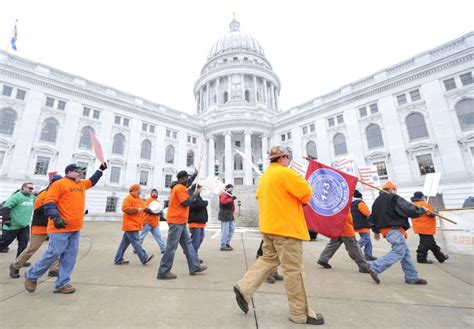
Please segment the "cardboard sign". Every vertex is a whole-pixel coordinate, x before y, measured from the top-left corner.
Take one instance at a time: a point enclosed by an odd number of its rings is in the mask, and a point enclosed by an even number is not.
[[[436,196],[438,191],[440,180],[441,173],[430,173],[425,175],[425,180],[423,190],[423,194],[426,196]]]

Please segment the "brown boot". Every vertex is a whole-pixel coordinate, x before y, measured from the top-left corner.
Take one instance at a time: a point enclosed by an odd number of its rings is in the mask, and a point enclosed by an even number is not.
[[[73,285],[67,284],[65,286],[59,289],[55,289],[53,292],[55,293],[70,294],[74,293],[77,290],[72,286]]]
[[[29,293],[33,293],[35,291],[37,284],[37,283],[27,278],[25,278],[25,282],[24,284],[25,288]]]

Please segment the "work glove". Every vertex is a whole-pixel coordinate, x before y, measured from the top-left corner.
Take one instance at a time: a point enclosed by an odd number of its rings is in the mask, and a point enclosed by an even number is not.
[[[64,219],[62,219],[62,218],[58,216],[53,219],[54,225],[55,228],[58,229],[62,229],[66,227],[66,225]]]
[[[149,208],[145,208],[143,211],[148,214],[150,214],[154,215],[156,214],[152,212]]]
[[[2,220],[4,225],[8,226],[9,228],[12,224],[11,217],[8,215],[3,215],[3,219]]]
[[[99,170],[103,171],[107,169],[107,163],[105,162],[100,165]]]
[[[235,200],[237,199],[237,196],[232,196],[232,199]]]

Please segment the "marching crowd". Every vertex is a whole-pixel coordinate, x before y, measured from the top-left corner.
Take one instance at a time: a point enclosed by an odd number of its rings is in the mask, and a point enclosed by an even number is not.
[[[0,250],[6,250],[15,239],[19,242],[16,257],[9,266],[10,278],[19,278],[22,266],[28,268],[25,274],[25,289],[31,293],[35,291],[39,278],[47,272],[49,276],[57,277],[53,293],[73,294],[76,290],[70,283],[78,252],[80,232],[83,226],[85,209],[85,192],[99,181],[108,164],[103,163],[89,179],[81,179],[85,169],[75,164],[68,165],[65,169],[65,176],[52,176],[48,186],[37,194],[33,194],[34,184],[27,182],[4,202],[1,212],[3,219],[3,232]],[[263,239],[257,254],[257,260],[233,287],[237,304],[243,312],[247,313],[253,295],[264,281],[272,283],[283,279],[287,295],[291,321],[304,324],[319,325],[325,323],[322,314],[314,312],[308,304],[303,273],[303,241],[309,240],[308,229],[304,218],[303,207],[308,204],[313,194],[312,188],[305,179],[289,168],[289,154],[286,148],[274,145],[269,152],[270,165],[259,180],[256,196],[259,206],[259,227]],[[422,192],[415,192],[411,203],[397,195],[397,186],[388,181],[370,209],[363,200],[362,194],[355,189],[351,206],[339,237],[330,239],[316,263],[326,269],[331,269],[330,260],[342,244],[361,273],[367,273],[379,285],[381,273],[400,261],[406,283],[424,285],[428,282],[419,277],[406,242],[407,230],[411,227],[408,218],[412,218],[414,232],[419,235],[420,242],[416,252],[418,263],[431,264],[427,256],[430,250],[441,264],[449,258],[435,242],[436,223],[432,208],[425,200]],[[154,188],[146,202],[141,197],[141,188],[139,184],[130,185],[128,194],[122,203],[123,220],[122,227],[123,235],[114,259],[114,265],[125,265],[131,262],[123,257],[130,244],[142,264],[146,264],[153,258],[153,254],[148,254],[141,245],[149,231],[155,239],[162,254],[156,279],[163,280],[177,279],[177,275],[172,272],[176,250],[180,244],[186,257],[190,276],[207,270],[198,253],[205,236],[205,229],[208,218],[207,210],[208,202],[200,198],[201,186],[194,182],[199,172],[189,176],[186,171],[180,171],[172,184],[166,218],[169,227],[166,243],[160,234],[159,222],[163,214],[152,205],[158,200],[158,191]],[[233,186],[229,183],[220,195],[218,219],[221,223],[220,251],[232,251],[231,242],[235,227]],[[385,255],[377,258],[372,253],[371,230],[378,241],[382,235],[390,244],[392,249]],[[47,249],[33,265],[27,262],[47,239]],[[280,267],[282,275],[277,272]]]

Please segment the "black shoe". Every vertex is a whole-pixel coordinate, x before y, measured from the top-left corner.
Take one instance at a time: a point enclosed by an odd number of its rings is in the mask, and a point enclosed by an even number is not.
[[[380,278],[379,280],[378,275],[369,268],[368,270],[371,277],[374,281],[375,282],[377,283],[375,284],[380,284]]]
[[[237,303],[241,310],[246,314],[248,313],[249,309],[248,303],[240,291],[239,287],[236,284],[233,288],[235,295]]]
[[[326,269],[331,269],[332,267],[329,263],[321,261],[322,260],[318,260],[317,263],[318,264]]]
[[[143,264],[144,265],[151,261],[151,259],[155,256],[153,254],[151,255],[149,255]]]
[[[199,263],[202,264],[203,262],[203,260],[201,259],[199,259]]]
[[[31,263],[30,262],[26,262],[21,266],[24,267],[30,267],[31,265]]]
[[[58,271],[56,271],[50,270],[48,273],[48,277],[58,277]]]
[[[9,268],[10,272],[10,277],[14,279],[18,278],[20,277],[19,270],[20,269],[16,269],[13,265],[14,264],[10,264]]]
[[[281,275],[277,273],[273,275],[273,278],[277,281],[283,281],[284,279],[283,275]]]
[[[0,253],[8,253],[9,252],[9,248],[7,247],[7,248],[2,249],[1,248]]]
[[[425,285],[427,285],[427,280],[423,279],[418,279],[416,282],[412,282],[404,281],[408,284]]]
[[[377,257],[371,256],[367,256],[369,257],[365,257],[366,261],[372,261],[377,260]]]
[[[362,273],[369,273],[369,270],[368,269],[360,268],[359,267],[359,272]]]
[[[438,259],[439,263],[442,263],[448,259],[449,259],[449,256],[447,255],[443,255],[443,257]]]
[[[207,268],[208,267],[204,265],[200,265],[200,267],[196,270],[190,273],[190,275],[194,275],[201,272],[205,271]]]
[[[229,250],[233,250],[232,246],[230,244],[226,244],[226,247],[229,248],[231,249]]]
[[[433,261],[432,261],[428,259],[425,259],[421,260],[417,260],[418,263],[423,264],[433,264]]]
[[[164,254],[166,252],[163,250],[162,249],[161,254]]]
[[[129,260],[122,260],[113,264],[117,265],[127,265],[129,264]]]
[[[173,273],[169,272],[165,274],[158,274],[157,279],[162,280],[169,280],[176,279],[177,277],[177,275]]]
[[[275,279],[274,277],[270,275],[270,276],[267,277],[265,281],[265,282],[273,284],[275,283]]]
[[[321,325],[325,323],[324,319],[322,315],[318,313],[316,313],[316,318],[311,317],[307,316],[307,319],[306,324],[313,325]]]

